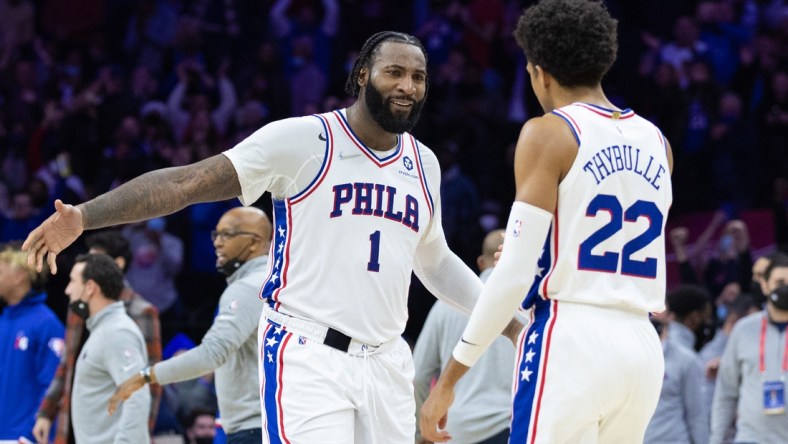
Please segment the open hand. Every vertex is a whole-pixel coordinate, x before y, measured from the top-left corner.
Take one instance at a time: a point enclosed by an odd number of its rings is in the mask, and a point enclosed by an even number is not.
[[[43,261],[45,256],[52,274],[57,273],[56,256],[78,238],[84,230],[82,212],[77,207],[65,204],[59,199],[55,201],[55,212],[38,227],[32,231],[22,245],[22,249],[28,252],[28,265],[40,272],[43,270]]]
[[[439,383],[434,388],[423,405],[420,412],[420,430],[424,439],[436,443],[449,441],[452,437],[445,429],[447,421],[447,412],[454,399],[454,393],[453,389],[442,389]]]

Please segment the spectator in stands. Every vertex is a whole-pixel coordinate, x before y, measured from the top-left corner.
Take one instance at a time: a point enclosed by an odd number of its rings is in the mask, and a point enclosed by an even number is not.
[[[128,240],[133,255],[128,268],[126,276],[131,286],[146,300],[152,303],[158,311],[163,325],[163,342],[168,341],[177,329],[178,325],[173,325],[181,316],[175,279],[183,266],[183,241],[179,238],[166,231],[166,220],[162,218],[156,218],[143,223],[128,225],[121,231]]]
[[[216,419],[215,415],[212,411],[204,409],[194,409],[189,414],[184,424],[185,430],[186,444],[212,444],[216,435],[216,428],[215,423]]]

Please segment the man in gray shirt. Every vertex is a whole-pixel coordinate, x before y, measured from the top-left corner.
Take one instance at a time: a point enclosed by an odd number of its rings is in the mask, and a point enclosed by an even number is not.
[[[197,347],[147,368],[125,381],[112,396],[109,406],[110,413],[114,412],[119,402],[129,398],[148,382],[166,384],[192,379],[214,371],[218,404],[228,444],[252,443],[259,444],[262,440],[262,417],[258,389],[257,329],[264,304],[258,297],[261,286],[267,275],[267,256],[272,232],[271,223],[262,211],[253,207],[231,209],[220,218],[212,237],[217,256],[217,269],[228,276],[228,284],[219,301],[219,311],[211,327]]]
[[[702,331],[704,327],[711,324],[712,314],[711,298],[706,289],[700,286],[684,284],[668,292],[666,299],[668,311],[675,317],[667,324],[668,334],[668,341],[678,343],[693,351],[697,342],[696,332]]]
[[[704,375],[702,363],[695,352],[676,341],[671,341],[668,336],[669,332],[660,321],[652,319],[659,333],[662,342],[665,366],[665,372],[658,405],[646,430],[644,444],[707,444],[709,435],[708,407],[704,404],[702,386]]]
[[[731,424],[736,421],[735,443],[788,443],[788,415],[785,410],[786,347],[786,327],[788,320],[788,256],[782,255],[774,257],[765,274],[768,291],[766,309],[750,315],[739,321],[733,329],[720,362],[712,407],[710,444],[722,444]]]
[[[83,444],[145,444],[150,442],[148,419],[150,404],[150,390],[142,390],[134,394],[115,416],[107,415],[105,409],[106,402],[120,382],[141,370],[148,362],[145,340],[136,324],[125,312],[123,302],[119,301],[120,294],[124,287],[123,273],[111,257],[103,254],[78,255],[70,274],[70,280],[65,292],[69,296],[70,307],[75,314],[85,319],[90,334],[76,362],[71,404],[72,408],[72,423],[76,442]]]
[[[515,364],[515,350],[510,340],[501,337],[496,339],[488,352],[457,385],[455,401],[449,411],[449,425],[455,442],[468,444],[475,443],[492,444],[507,443],[509,439],[509,425],[511,418],[511,406],[513,369]],[[446,364],[468,321],[468,317],[441,301],[437,301],[429,313],[414,349],[415,378],[414,387],[418,416],[420,409],[427,397],[433,379],[437,378]],[[481,278],[484,282],[491,272],[494,264],[494,255],[503,241],[502,230],[495,230],[487,234],[482,245],[482,253],[477,259]],[[417,435],[417,443],[426,443],[420,440]]]

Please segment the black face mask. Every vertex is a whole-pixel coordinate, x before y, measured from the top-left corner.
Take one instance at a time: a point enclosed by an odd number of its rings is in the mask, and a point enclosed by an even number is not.
[[[214,438],[210,437],[196,437],[191,440],[195,444],[212,444],[214,440]]]
[[[77,300],[70,303],[69,306],[73,313],[83,320],[87,320],[90,314],[87,302],[81,300]]]
[[[769,301],[773,304],[775,308],[786,311],[788,311],[788,285],[780,287],[769,295]]]
[[[216,268],[218,272],[228,277],[232,275],[236,271],[246,262],[242,261],[238,258],[233,258],[235,259],[227,260],[223,265],[217,265]]]

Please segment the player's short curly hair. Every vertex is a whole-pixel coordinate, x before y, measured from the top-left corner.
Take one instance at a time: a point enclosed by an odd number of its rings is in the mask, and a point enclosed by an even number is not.
[[[383,42],[390,41],[413,45],[419,48],[422,52],[426,63],[427,59],[427,53],[422,43],[414,36],[404,33],[393,31],[383,31],[375,34],[368,38],[362,47],[351,71],[346,81],[345,92],[354,97],[358,97],[360,90],[358,79],[361,69],[365,67],[369,68],[380,46]],[[427,81],[427,88],[429,84]]]
[[[601,2],[593,0],[541,0],[540,2],[526,9],[520,18],[513,34],[518,43],[523,49],[528,60],[534,65],[539,65],[564,87],[593,86],[599,84],[616,59],[617,47],[617,21],[611,17],[607,9]]]

